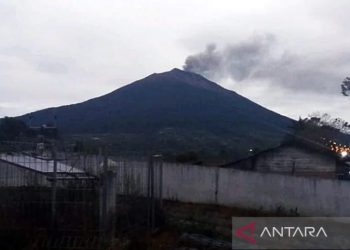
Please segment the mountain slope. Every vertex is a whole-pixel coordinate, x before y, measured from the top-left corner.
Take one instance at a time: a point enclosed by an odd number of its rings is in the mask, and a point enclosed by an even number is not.
[[[187,72],[176,69],[170,71],[152,75],[123,87],[106,95],[81,103],[38,111],[21,117],[26,121],[31,120],[32,125],[39,125],[50,122],[56,117],[59,130],[65,134],[95,134],[110,133],[109,139],[118,150],[125,150],[138,152],[152,150],[157,151],[178,152],[193,151],[216,155],[227,154],[229,158],[235,158],[252,148],[265,148],[278,143],[289,129],[293,121],[258,105],[232,91],[227,90],[197,74]]]

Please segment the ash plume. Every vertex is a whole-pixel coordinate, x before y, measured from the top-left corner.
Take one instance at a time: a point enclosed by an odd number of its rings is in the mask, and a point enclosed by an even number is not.
[[[338,92],[340,87],[336,83],[339,78],[339,74],[335,69],[347,64],[350,54],[337,54],[332,57],[315,57],[310,54],[301,55],[288,52],[281,47],[274,35],[267,34],[267,35],[252,37],[240,43],[235,43],[219,48],[214,44],[208,45],[204,51],[187,57],[183,68],[184,70],[200,74],[214,81],[222,81],[228,79],[232,79],[235,83],[246,82],[253,80],[261,80],[272,86],[295,91],[332,92]]]
[[[241,43],[229,45],[222,49],[217,49],[216,44],[211,44],[206,47],[205,51],[194,55],[188,56],[185,61],[184,70],[204,75],[209,78],[217,80],[221,78],[229,77],[238,82],[242,81],[248,78],[265,62],[267,57],[269,56],[270,50],[275,41],[274,35],[266,35],[264,36],[257,36]]]

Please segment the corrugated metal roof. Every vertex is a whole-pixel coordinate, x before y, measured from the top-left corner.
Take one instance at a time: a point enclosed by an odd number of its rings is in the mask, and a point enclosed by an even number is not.
[[[6,154],[0,154],[0,160],[8,162],[21,167],[30,169],[31,170],[43,173],[53,173],[54,171],[54,161],[52,160],[39,159],[37,158],[21,154],[16,154],[12,155]],[[57,173],[85,173],[85,172],[81,170],[68,165],[61,162],[57,162]]]

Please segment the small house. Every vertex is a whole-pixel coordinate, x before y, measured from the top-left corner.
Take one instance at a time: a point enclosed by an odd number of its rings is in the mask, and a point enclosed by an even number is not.
[[[222,167],[232,168],[251,171],[275,173],[286,174],[300,176],[311,176],[325,178],[341,178],[349,174],[348,168],[350,167],[347,162],[338,155],[328,149],[328,148],[320,146],[314,146],[299,144],[286,144],[262,151],[251,156],[234,162],[223,165]]]

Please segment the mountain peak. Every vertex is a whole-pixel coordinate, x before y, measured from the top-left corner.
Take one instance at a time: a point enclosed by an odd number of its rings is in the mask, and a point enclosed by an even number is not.
[[[157,74],[154,74],[155,76],[169,78],[177,80],[177,81],[185,83],[196,87],[203,88],[208,90],[217,91],[221,91],[225,90],[224,88],[217,84],[196,73],[191,72],[178,69],[179,68],[173,68],[172,70]]]
[[[182,73],[186,73],[186,71],[180,70],[181,69],[174,67],[176,68],[174,68],[168,72],[175,72]]]

